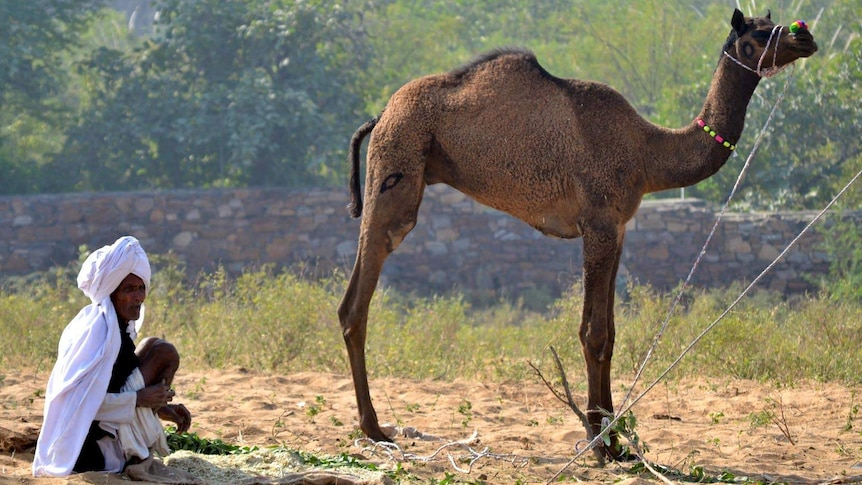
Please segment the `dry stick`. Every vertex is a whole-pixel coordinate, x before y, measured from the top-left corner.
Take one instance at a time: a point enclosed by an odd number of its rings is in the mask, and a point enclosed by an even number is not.
[[[555,361],[562,383],[565,392],[565,396],[561,395],[553,386],[549,381],[547,381],[539,369],[528,360],[528,363],[550,391],[561,401],[567,405],[577,416],[585,427],[588,439],[591,442],[596,436],[587,418],[586,414],[582,412],[574,401],[567,378],[559,357],[554,347],[550,346],[549,348]],[[604,456],[598,448],[592,447],[593,451],[599,462],[599,467],[604,467],[605,463]]]
[[[784,411],[784,406],[783,399],[779,393],[777,404],[778,409],[780,413],[780,418],[773,412],[771,416],[771,420],[779,429],[786,438],[787,438],[791,445],[795,446],[796,444],[791,435]]]
[[[524,457],[512,454],[500,454],[490,452],[490,448],[486,447],[480,451],[473,449],[470,444],[478,441],[478,431],[474,430],[473,434],[469,437],[458,441],[450,441],[439,446],[434,452],[427,456],[420,456],[416,454],[406,452],[395,442],[380,442],[365,438],[355,439],[354,446],[361,447],[362,442],[369,442],[370,446],[362,447],[361,451],[375,455],[382,452],[390,461],[404,462],[409,461],[415,461],[427,463],[434,461],[437,457],[445,451],[448,460],[455,470],[462,473],[470,473],[475,462],[483,458],[490,458],[508,462],[517,467],[527,466],[529,460]],[[453,456],[448,450],[456,447],[464,450],[470,457],[464,459],[468,464],[468,468],[464,469],[457,465]],[[428,435],[416,431],[416,438],[425,441],[446,441],[442,438]]]

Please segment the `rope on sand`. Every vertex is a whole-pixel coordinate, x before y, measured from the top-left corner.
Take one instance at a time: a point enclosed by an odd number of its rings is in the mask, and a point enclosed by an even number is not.
[[[492,453],[488,447],[478,451],[470,446],[478,441],[478,431],[474,430],[473,434],[465,439],[447,442],[444,438],[424,434],[413,427],[391,427],[396,431],[396,435],[424,441],[445,442],[429,455],[423,456],[406,452],[398,443],[375,441],[369,438],[361,438],[354,441],[354,446],[360,447],[362,452],[385,457],[390,461],[401,462],[405,461],[428,463],[437,461],[445,451],[446,459],[457,472],[469,474],[477,461],[486,458],[509,462],[515,467],[522,467],[527,465],[529,458],[517,455]],[[461,455],[454,455],[449,451],[454,448],[460,449]],[[458,462],[467,464],[467,468],[459,467]]]

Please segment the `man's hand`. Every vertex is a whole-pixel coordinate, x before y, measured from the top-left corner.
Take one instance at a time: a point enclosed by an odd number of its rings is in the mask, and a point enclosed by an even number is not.
[[[169,403],[173,399],[175,392],[163,381],[160,383],[151,385],[143,388],[137,391],[137,398],[136,407],[147,407],[158,410]]]
[[[186,432],[190,428],[191,422],[191,415],[187,408],[182,404],[172,404],[170,405],[166,405],[158,409],[158,415],[161,419],[173,422],[177,425],[177,432],[180,433]]]

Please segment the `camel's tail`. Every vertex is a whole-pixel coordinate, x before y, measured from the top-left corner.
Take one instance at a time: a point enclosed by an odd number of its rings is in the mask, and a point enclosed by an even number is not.
[[[349,147],[348,158],[351,164],[351,168],[349,185],[351,194],[351,201],[348,207],[351,217],[358,218],[361,216],[363,207],[362,196],[360,184],[360,150],[363,139],[373,130],[379,120],[378,116],[361,125],[352,136]]]

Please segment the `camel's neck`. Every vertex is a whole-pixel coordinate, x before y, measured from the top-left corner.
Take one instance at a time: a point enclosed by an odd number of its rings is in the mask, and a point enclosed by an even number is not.
[[[726,162],[733,151],[718,142],[693,120],[688,126],[677,130],[663,130],[661,135],[654,137],[652,162],[646,168],[650,192],[689,186],[701,181],[716,173]],[[743,131],[746,110],[751,97],[760,80],[758,76],[722,56],[714,75],[706,100],[698,116],[719,136],[733,144],[737,143]]]

